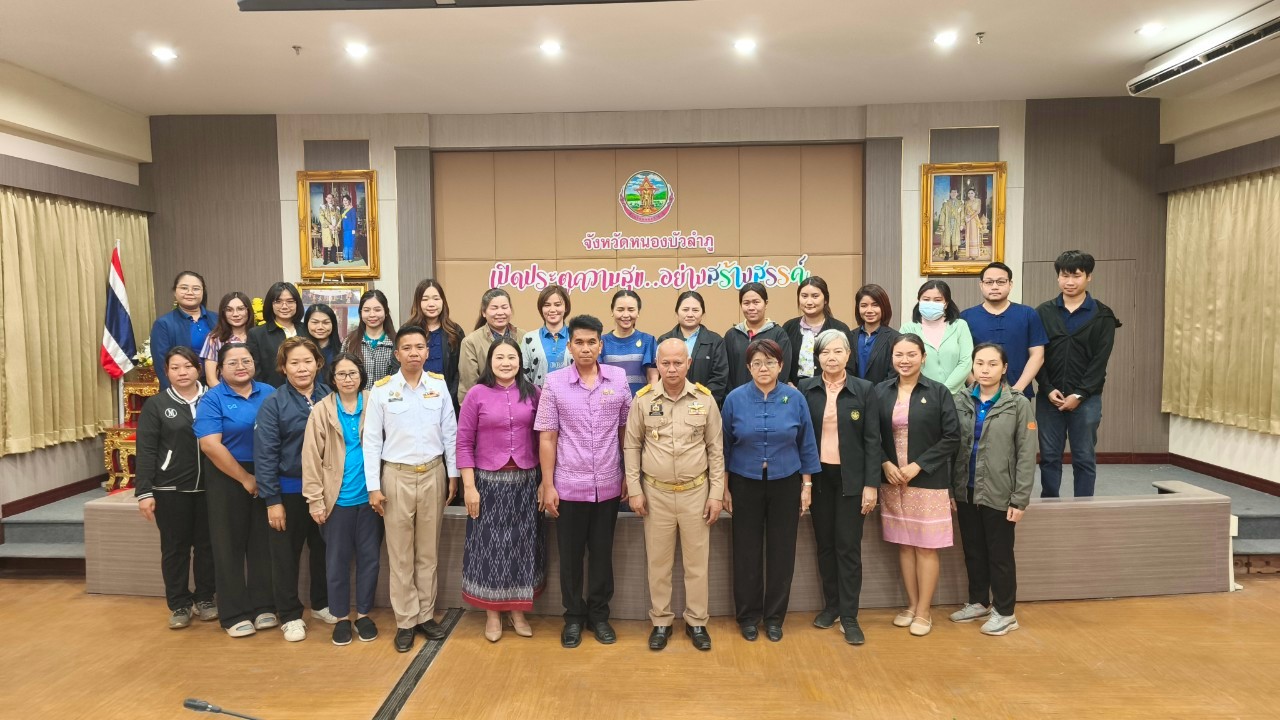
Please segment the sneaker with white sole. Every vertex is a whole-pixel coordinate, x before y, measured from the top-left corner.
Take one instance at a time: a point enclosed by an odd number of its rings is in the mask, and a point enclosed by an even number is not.
[[[975,603],[970,603],[950,615],[950,621],[958,623],[965,623],[973,621],[986,616],[992,613],[990,608],[981,604]]]
[[[307,633],[305,624],[303,620],[298,619],[284,623],[281,627],[286,641],[291,642],[298,642],[305,639]]]
[[[217,620],[219,616],[216,605],[213,601],[205,600],[196,603],[196,613],[200,620],[205,622]]]
[[[193,615],[191,606],[172,611],[168,623],[169,629],[180,629],[188,627],[191,624]]]
[[[246,620],[224,630],[230,637],[237,638],[250,636],[256,633],[253,622]]]
[[[311,617],[330,625],[334,625],[341,619],[331,614],[328,607],[317,609],[313,609],[311,612]]]
[[[1015,615],[1003,616],[996,611],[992,610],[990,614],[990,618],[984,623],[980,630],[984,634],[995,636],[1001,636],[1006,634],[1011,631],[1019,629],[1019,625]]]
[[[277,617],[274,613],[261,613],[253,620],[253,625],[256,630],[261,630],[273,628],[279,626],[279,621]]]

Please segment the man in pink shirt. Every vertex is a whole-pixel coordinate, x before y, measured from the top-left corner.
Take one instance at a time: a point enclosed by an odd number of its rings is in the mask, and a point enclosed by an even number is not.
[[[589,624],[598,642],[612,645],[617,637],[608,620],[613,588],[612,556],[614,531],[620,498],[624,495],[621,444],[632,398],[624,370],[597,362],[602,346],[603,323],[591,316],[581,315],[569,320],[569,350],[574,364],[548,374],[535,419],[535,430],[540,432],[541,483],[538,508],[557,518],[561,589],[565,608],[562,647],[571,648],[579,646],[584,623]],[[583,599],[583,556],[589,561],[587,596]]]

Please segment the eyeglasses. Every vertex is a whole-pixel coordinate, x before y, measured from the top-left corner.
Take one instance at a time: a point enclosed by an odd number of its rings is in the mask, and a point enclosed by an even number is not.
[[[230,368],[251,368],[253,365],[253,359],[243,359],[241,360],[233,360],[224,362],[224,366]]]
[[[777,361],[772,359],[765,361],[752,361],[748,366],[751,370],[755,371],[769,369],[777,369],[780,365]]]
[[[995,279],[993,280],[985,279],[981,281],[982,286],[993,287],[1004,287],[1010,284],[1010,280],[1006,279]]]
[[[203,290],[202,286],[196,285],[197,286],[185,285],[179,285],[176,289],[180,292],[184,293],[195,292],[200,292]]]
[[[358,379],[359,375],[359,371],[347,371],[345,372],[335,373],[334,377],[338,380],[351,380]]]
[[[272,302],[274,306],[289,306],[296,305],[296,301],[291,298],[287,298],[281,297]]]

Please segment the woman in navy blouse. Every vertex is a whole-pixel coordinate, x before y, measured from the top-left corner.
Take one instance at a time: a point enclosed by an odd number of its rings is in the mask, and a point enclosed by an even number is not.
[[[814,430],[806,399],[797,389],[778,382],[785,354],[779,344],[768,338],[751,341],[744,356],[753,381],[730,391],[722,410],[727,478],[724,507],[732,513],[733,578],[736,615],[743,637],[752,642],[758,637],[758,626],[763,620],[769,640],[781,641],[793,573],[799,517],[809,509],[813,475],[821,470]]]
[[[275,613],[268,546],[267,506],[258,495],[253,460],[254,428],[261,403],[275,390],[271,385],[254,381],[255,367],[251,353],[245,343],[225,343],[219,351],[218,369],[222,382],[204,394],[199,402],[194,429],[201,450],[212,465],[206,492],[215,568],[216,598],[221,625],[232,638],[252,635],[257,630],[275,627],[279,624]]]

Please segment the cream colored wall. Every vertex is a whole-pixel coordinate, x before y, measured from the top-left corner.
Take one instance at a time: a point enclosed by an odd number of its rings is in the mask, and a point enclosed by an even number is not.
[[[1210,422],[1171,415],[1169,425],[1170,439],[1169,446],[1172,453],[1233,470],[1280,484],[1280,437]]]
[[[0,457],[0,505],[101,475],[105,472],[102,437],[64,443],[26,453]]]
[[[1280,74],[1231,92],[1207,99],[1185,98],[1168,99],[1161,101],[1161,142],[1175,145],[1175,162],[1182,162],[1259,141],[1280,136]]]

